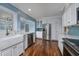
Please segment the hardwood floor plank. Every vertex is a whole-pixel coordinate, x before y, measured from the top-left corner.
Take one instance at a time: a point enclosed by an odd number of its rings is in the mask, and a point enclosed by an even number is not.
[[[61,56],[61,54],[59,50],[57,42],[50,41],[42,40],[38,40],[37,38],[37,40],[34,45],[33,45],[26,50],[25,53],[26,56]]]

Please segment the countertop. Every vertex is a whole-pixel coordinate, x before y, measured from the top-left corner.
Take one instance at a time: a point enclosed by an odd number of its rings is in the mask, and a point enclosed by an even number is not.
[[[18,43],[22,42],[24,40],[23,37],[24,35],[32,33],[36,33],[34,32],[25,32],[23,33],[22,31],[21,33],[13,34],[7,36],[5,35],[1,35],[0,38],[0,51],[9,47]]]
[[[19,34],[14,35],[2,37],[0,39],[0,50],[2,50],[13,45],[18,43],[22,41],[23,41],[23,35]]]

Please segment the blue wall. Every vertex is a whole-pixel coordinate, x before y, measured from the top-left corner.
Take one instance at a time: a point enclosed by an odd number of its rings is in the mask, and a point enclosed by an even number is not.
[[[70,28],[69,26],[69,30],[68,34],[70,35],[79,36],[79,26],[71,26]]]

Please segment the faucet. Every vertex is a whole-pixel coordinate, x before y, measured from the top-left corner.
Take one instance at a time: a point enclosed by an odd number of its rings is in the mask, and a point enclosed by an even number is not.
[[[7,27],[6,34],[8,36],[10,34],[8,30],[8,29]]]

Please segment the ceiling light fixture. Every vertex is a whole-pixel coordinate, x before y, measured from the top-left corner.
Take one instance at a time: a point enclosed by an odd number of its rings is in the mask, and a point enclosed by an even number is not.
[[[31,9],[28,9],[28,11],[31,11]]]

